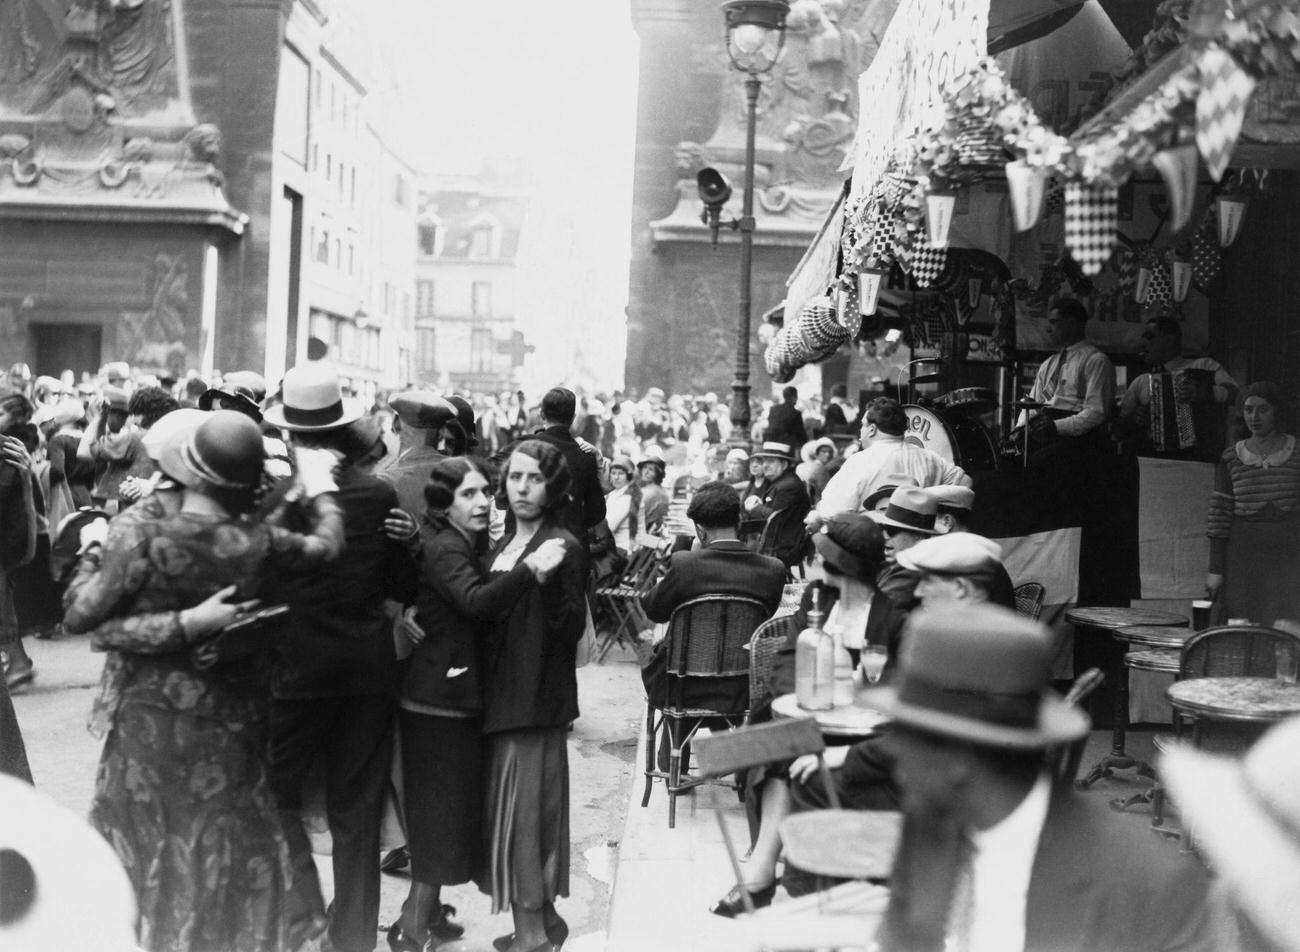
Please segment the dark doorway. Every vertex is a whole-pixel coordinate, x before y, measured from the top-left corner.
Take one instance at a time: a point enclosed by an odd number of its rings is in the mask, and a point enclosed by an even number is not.
[[[31,324],[30,329],[34,345],[35,355],[34,371],[38,374],[46,374],[57,377],[65,369],[72,369],[79,380],[84,372],[94,375],[101,365],[103,327],[99,324]]]

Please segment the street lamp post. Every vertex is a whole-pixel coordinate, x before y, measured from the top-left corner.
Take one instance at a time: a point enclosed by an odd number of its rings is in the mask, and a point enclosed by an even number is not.
[[[732,67],[745,73],[746,129],[742,214],[737,226],[741,237],[740,260],[741,275],[737,327],[736,359],[730,410],[733,444],[748,444],[750,420],[749,355],[751,320],[751,297],[754,220],[753,207],[757,103],[762,83],[761,77],[772,70],[782,50],[788,4],[787,0],[728,0],[722,4],[725,19],[727,51]]]

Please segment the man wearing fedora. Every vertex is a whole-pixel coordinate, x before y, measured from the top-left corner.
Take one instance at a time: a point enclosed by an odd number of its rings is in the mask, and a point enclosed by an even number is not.
[[[879,396],[869,403],[863,416],[860,438],[864,450],[849,456],[824,487],[815,513],[809,520],[811,529],[815,529],[816,518],[826,518],[838,512],[862,510],[866,498],[888,482],[900,486],[899,476],[909,477],[917,486],[950,485],[971,485],[971,479],[961,468],[928,448],[906,439],[908,420],[905,410],[896,400]]]
[[[892,873],[890,902],[877,939],[883,949],[957,949],[1027,952],[1150,952],[1215,948],[1207,874],[1195,859],[1134,829],[1099,799],[1078,794],[1059,766],[1068,747],[1083,742],[1091,726],[1085,713],[1050,690],[1053,643],[1046,628],[993,605],[930,609],[909,618],[897,677],[891,685],[865,691],[862,703],[890,715],[893,724],[884,739],[902,795],[904,826]]]
[[[889,504],[883,511],[870,511],[869,516],[881,526],[885,536],[885,564],[878,579],[878,585],[902,611],[910,611],[917,606],[915,587],[919,577],[916,571],[899,563],[899,555],[923,540],[939,534],[935,528],[938,503],[919,487],[901,486],[891,494]]]
[[[290,434],[295,445],[332,450],[344,458],[337,472],[337,503],[343,514],[346,545],[343,556],[309,576],[284,582],[279,595],[291,607],[286,629],[281,636],[273,689],[270,780],[281,810],[294,868],[291,916],[324,912],[309,843],[301,824],[304,787],[315,763],[324,764],[327,814],[331,836],[335,892],[329,935],[333,948],[345,952],[369,952],[375,947],[380,895],[380,827],[393,744],[398,674],[391,624],[385,612],[385,601],[413,602],[417,570],[412,548],[386,535],[386,522],[400,514],[395,487],[366,472],[366,462],[374,458],[379,429],[365,424],[360,402],[344,398],[337,370],[324,362],[309,362],[287,371],[282,384],[283,403],[265,411],[267,422]],[[291,508],[286,521],[291,529],[298,514]]]
[[[802,524],[810,509],[810,501],[806,487],[794,471],[794,452],[790,444],[767,440],[750,457],[761,461],[764,483],[761,490],[745,498],[742,504],[746,518],[767,520],[773,513],[781,512],[776,524],[769,527],[769,551],[789,567],[798,562],[806,550],[807,541]]]

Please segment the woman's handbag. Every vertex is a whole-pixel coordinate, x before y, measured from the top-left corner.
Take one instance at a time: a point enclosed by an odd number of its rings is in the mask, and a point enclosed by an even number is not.
[[[275,632],[281,628],[289,613],[289,605],[277,604],[244,614],[212,635],[194,645],[191,651],[191,658],[196,668],[204,670],[218,666],[243,665],[253,660],[266,651]]]

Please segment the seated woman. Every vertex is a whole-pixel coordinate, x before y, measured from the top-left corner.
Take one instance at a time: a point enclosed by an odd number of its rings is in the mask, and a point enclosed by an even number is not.
[[[809,583],[788,642],[779,649],[773,668],[771,687],[773,697],[795,690],[795,643],[799,631],[806,627],[814,593],[818,593],[820,609],[826,613],[825,629],[832,634],[838,633],[856,666],[860,652],[867,645],[885,645],[888,655],[886,677],[893,667],[905,615],[875,586],[875,578],[884,557],[884,539],[879,526],[864,513],[845,512],[830,518],[812,538],[822,561],[827,581]],[[746,783],[746,809],[757,814],[757,831],[750,855],[742,865],[743,883],[756,907],[768,905],[775,895],[775,867],[781,853],[780,823],[791,811],[791,793],[787,763],[752,769]],[[710,909],[716,914],[731,918],[745,910],[739,883]],[[770,719],[770,710],[761,707],[751,714],[751,721]]]

